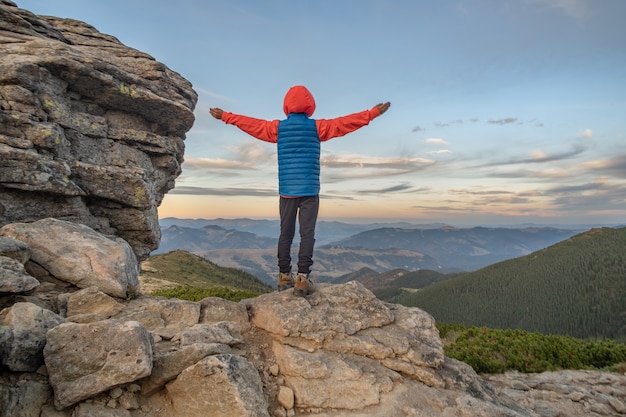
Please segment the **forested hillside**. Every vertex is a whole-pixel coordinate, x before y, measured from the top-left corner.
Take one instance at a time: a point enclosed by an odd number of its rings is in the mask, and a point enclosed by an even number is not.
[[[415,293],[406,293],[395,299],[401,304],[423,308],[435,317],[438,321],[496,328],[510,328],[537,331],[546,334],[562,334],[583,338],[609,338],[622,341],[626,340],[626,228],[615,229],[603,228],[591,230],[549,247],[526,256],[506,261],[432,285]]]

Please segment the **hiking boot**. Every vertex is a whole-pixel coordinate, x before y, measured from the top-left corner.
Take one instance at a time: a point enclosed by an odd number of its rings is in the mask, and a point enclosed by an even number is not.
[[[278,283],[278,291],[283,291],[294,287],[295,283],[293,276],[291,273],[284,273],[280,272],[279,274]]]
[[[308,274],[302,274],[298,273],[296,277],[295,287],[294,288],[294,294],[298,296],[302,296],[303,297],[308,295],[315,291],[315,287],[312,281],[309,279]]]

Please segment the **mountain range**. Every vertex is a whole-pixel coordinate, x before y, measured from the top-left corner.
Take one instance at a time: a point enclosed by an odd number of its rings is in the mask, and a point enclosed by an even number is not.
[[[496,263],[472,272],[444,273],[428,269],[411,270],[395,269],[379,272],[366,266],[333,279],[338,284],[356,280],[375,293],[378,298],[389,302],[418,307],[432,314],[438,322],[507,329],[519,329],[546,334],[561,334],[580,338],[609,339],[626,342],[626,227],[592,229],[526,255]],[[199,256],[173,251],[164,256],[178,268],[175,273],[157,264],[164,273],[163,277],[189,275],[191,270],[199,270],[198,279],[209,282],[212,276],[228,275],[219,271],[223,269]],[[244,248],[238,261],[256,262]],[[252,275],[240,275],[249,281],[257,288],[259,284]],[[190,266],[197,263],[210,266],[208,272]],[[153,255],[148,262],[158,259],[164,255]],[[607,352],[589,352],[594,355],[603,355]],[[233,278],[227,278],[226,283],[233,284]]]
[[[501,228],[474,227],[470,228],[457,228],[440,224],[420,225],[400,222],[394,223],[354,224],[320,221],[317,226],[314,272],[317,280],[333,282],[348,274],[367,268],[378,273],[399,269],[410,271],[427,269],[445,273],[475,270],[500,261],[526,255],[577,234],[582,230],[545,227]],[[254,275],[266,283],[274,283],[276,279],[276,249],[279,224],[277,220],[226,219],[183,219],[167,218],[161,220],[161,244],[156,254],[182,249],[203,257],[222,266],[241,269]],[[297,245],[299,241],[296,233],[293,251],[294,265],[297,258]]]

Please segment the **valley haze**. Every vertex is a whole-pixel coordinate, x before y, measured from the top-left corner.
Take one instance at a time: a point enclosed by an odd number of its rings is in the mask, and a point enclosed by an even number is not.
[[[430,269],[445,273],[471,271],[505,260],[522,256],[549,246],[596,227],[613,227],[617,225],[588,225],[564,224],[544,225],[530,224],[499,226],[452,226],[442,223],[429,223],[423,224],[400,221],[365,223],[352,223],[320,219],[317,226],[313,273],[319,281],[335,282],[344,276],[366,268],[381,273],[397,269],[411,270]],[[237,268],[253,274],[266,283],[273,284],[276,278],[276,247],[280,226],[279,219],[222,218],[210,219],[184,219],[168,217],[159,220],[162,234],[160,247],[153,254],[158,254],[180,249],[199,255],[221,266]],[[297,260],[298,235],[296,230],[292,251],[293,263]]]

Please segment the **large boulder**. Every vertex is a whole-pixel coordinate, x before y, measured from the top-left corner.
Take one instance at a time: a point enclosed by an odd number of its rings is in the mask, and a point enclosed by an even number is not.
[[[188,81],[149,55],[124,45],[112,36],[100,33],[93,27],[80,21],[35,15],[7,0],[0,0],[0,160],[0,225],[16,222],[32,222],[49,216],[87,225],[106,234],[119,236],[129,242],[140,261],[159,245],[160,233],[157,216],[157,208],[166,192],[174,187],[174,181],[181,172],[185,135],[194,122],[193,110],[197,101],[197,95]]]
[[[124,309],[124,305],[101,291],[95,286],[87,288],[65,295],[58,297],[65,299],[64,308],[65,306],[65,314],[69,321],[76,321],[76,317],[89,316],[100,317],[107,319],[120,312]]]
[[[205,358],[182,372],[175,381],[167,385],[168,394],[172,397],[173,408],[178,415],[188,417],[202,417],[209,415],[216,417],[269,417],[268,406],[263,394],[263,386],[257,370],[244,357],[228,354],[220,354]]]
[[[15,223],[6,225],[0,229],[0,235],[22,241],[28,244],[31,250],[30,260],[58,279],[75,285],[80,288],[96,286],[102,291],[114,297],[124,298],[131,292],[139,292],[138,263],[134,254],[127,242],[119,238],[110,238],[84,225],[51,218],[47,218],[31,223]]]
[[[64,323],[50,330],[47,335],[47,343],[44,350],[45,363],[48,371],[50,384],[54,390],[55,405],[59,410],[119,385],[135,381],[150,375],[153,364],[153,359],[151,339],[147,330],[137,322],[120,323],[114,320],[104,320],[88,324]]]
[[[160,337],[166,339],[171,339],[182,331],[198,323],[200,314],[200,305],[194,302],[175,299],[166,299],[154,297],[142,297],[130,301],[124,310],[114,316],[115,319],[122,322],[130,320],[140,322],[144,327]]]
[[[306,410],[326,409],[337,410],[337,414],[325,411],[322,416],[361,415],[376,416],[405,415],[405,409],[421,410],[425,412],[442,412],[448,402],[460,395],[471,399],[472,407],[461,401],[454,409],[455,415],[474,416],[477,408],[486,410],[484,415],[518,415],[500,405],[488,386],[469,366],[447,359],[433,317],[421,310],[382,302],[357,281],[341,285],[320,284],[317,291],[306,298],[296,297],[289,292],[267,294],[246,301],[253,325],[268,332],[273,340],[272,351],[285,387],[293,393],[294,408]],[[418,390],[420,395],[407,394],[407,390]]]

